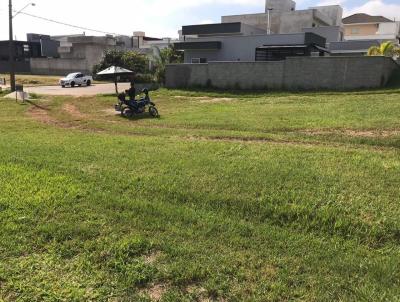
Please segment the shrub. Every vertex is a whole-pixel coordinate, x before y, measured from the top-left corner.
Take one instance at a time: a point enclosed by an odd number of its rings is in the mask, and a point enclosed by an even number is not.
[[[135,83],[153,83],[154,81],[154,76],[151,74],[136,74],[134,78]]]
[[[101,61],[101,62],[93,67],[93,73],[95,76],[98,72],[108,68],[111,66],[118,66],[132,71],[136,74],[147,74],[149,71],[148,67],[149,65],[149,61],[146,55],[139,53],[135,51],[123,51],[111,50],[106,52]]]
[[[158,83],[163,84],[165,83],[165,79],[166,67],[167,64],[179,63],[183,63],[183,53],[177,50],[173,47],[169,47],[163,49],[159,51],[159,55],[156,59],[155,78]]]

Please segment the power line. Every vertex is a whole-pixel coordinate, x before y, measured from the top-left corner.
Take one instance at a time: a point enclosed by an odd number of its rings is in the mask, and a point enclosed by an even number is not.
[[[45,21],[74,28],[82,30],[94,32],[108,35],[121,36],[125,36],[122,34],[112,33],[94,29],[84,27],[66,23],[59,21],[43,17],[39,16],[24,12],[20,12],[20,14],[39,19]]]

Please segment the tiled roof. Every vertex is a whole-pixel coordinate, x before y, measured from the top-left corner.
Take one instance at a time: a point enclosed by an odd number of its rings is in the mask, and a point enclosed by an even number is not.
[[[343,19],[343,23],[346,24],[350,24],[369,23],[378,23],[389,22],[393,22],[393,20],[391,20],[385,17],[381,16],[372,16],[367,14],[361,13],[357,14],[355,14],[350,16]]]

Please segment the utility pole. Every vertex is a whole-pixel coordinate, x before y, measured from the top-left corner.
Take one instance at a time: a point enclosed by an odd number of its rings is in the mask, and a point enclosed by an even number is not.
[[[15,50],[13,36],[13,17],[12,0],[9,0],[9,60],[10,76],[10,80],[11,90],[13,93],[16,89],[15,72],[15,63],[14,54]]]

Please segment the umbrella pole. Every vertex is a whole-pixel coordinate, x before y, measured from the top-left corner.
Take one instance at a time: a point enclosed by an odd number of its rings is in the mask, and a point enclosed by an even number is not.
[[[119,91],[118,93],[118,89],[117,78],[115,78],[115,87],[116,93],[118,96]]]

